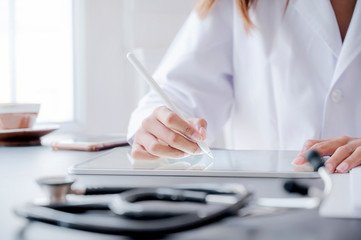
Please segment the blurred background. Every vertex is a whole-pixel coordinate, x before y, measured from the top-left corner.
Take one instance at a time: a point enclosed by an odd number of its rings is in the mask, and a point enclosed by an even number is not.
[[[147,91],[147,87],[126,60],[125,56],[128,51],[134,50],[150,71],[154,71],[162,56],[194,6],[196,0],[29,0],[0,0],[0,103],[41,103],[38,123],[55,123],[60,125],[63,132],[82,132],[91,134],[112,133],[125,133],[130,115],[140,97]]]

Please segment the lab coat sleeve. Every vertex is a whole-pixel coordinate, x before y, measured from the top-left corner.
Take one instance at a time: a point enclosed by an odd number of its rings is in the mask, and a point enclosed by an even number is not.
[[[218,1],[210,13],[206,18],[201,19],[196,12],[191,13],[188,19],[180,31],[164,57],[159,67],[155,73],[154,77],[161,87],[179,109],[189,116],[206,119],[208,123],[207,134],[207,142],[210,143],[218,137],[222,131],[223,127],[229,116],[231,111],[233,100],[232,54],[233,36],[232,32],[233,4],[233,0]],[[132,113],[128,130],[128,139],[131,144],[135,133],[140,126],[143,119],[150,115],[157,106],[165,105],[161,98],[154,91],[150,91],[147,95],[142,98],[134,112]]]

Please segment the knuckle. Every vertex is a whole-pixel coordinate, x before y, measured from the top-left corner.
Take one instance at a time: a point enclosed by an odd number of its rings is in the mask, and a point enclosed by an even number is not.
[[[152,125],[152,120],[153,122],[152,117],[148,117],[143,120],[141,125],[143,129],[147,129],[148,127]]]
[[[321,152],[321,153],[326,151],[328,148],[327,144],[321,143],[317,144],[316,145],[317,150]]]
[[[170,145],[174,146],[174,144],[176,144],[179,140],[179,136],[175,133],[171,133],[169,134],[169,138],[168,140],[170,144]]]
[[[305,140],[304,146],[306,147],[310,147],[314,145],[315,145],[316,141],[317,140],[309,139],[306,141]]]
[[[339,152],[344,153],[351,153],[355,150],[349,145],[344,145],[340,147],[336,150]]]
[[[175,121],[177,117],[177,115],[175,113],[171,112],[170,112],[165,116],[164,123],[167,125],[172,125]]]
[[[186,136],[190,136],[194,133],[194,129],[192,127],[188,126],[184,129],[184,132],[183,132]]]
[[[161,144],[157,142],[154,142],[150,144],[148,148],[150,153],[152,154],[156,154],[159,150],[161,146]]]
[[[347,136],[342,136],[338,138],[340,139],[339,140],[342,142],[346,143],[351,139]]]
[[[319,149],[320,147],[321,145],[322,147],[322,144],[313,142],[314,143],[309,142],[309,145],[306,146],[308,146],[312,149]]]
[[[327,149],[327,145],[323,143],[316,143],[312,145],[311,149],[322,152]]]
[[[355,152],[360,153],[361,153],[361,146],[358,146],[355,150]]]

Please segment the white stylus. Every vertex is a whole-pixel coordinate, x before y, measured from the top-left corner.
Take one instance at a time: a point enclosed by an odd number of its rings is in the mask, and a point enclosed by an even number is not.
[[[170,109],[184,120],[187,121],[184,115],[178,109],[165,93],[163,91],[160,87],[152,77],[146,70],[144,67],[135,56],[133,53],[128,53],[127,56],[128,59],[133,66],[144,78],[154,91],[156,91],[161,97],[169,108]],[[201,150],[206,153],[209,157],[214,158],[214,157],[211,151],[205,142],[201,141],[197,142],[197,143]]]

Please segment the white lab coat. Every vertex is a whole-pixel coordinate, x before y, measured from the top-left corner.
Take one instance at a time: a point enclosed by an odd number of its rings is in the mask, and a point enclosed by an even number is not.
[[[257,28],[247,34],[234,0],[219,0],[215,7],[205,19],[201,20],[196,13],[192,13],[173,43],[154,76],[177,106],[190,116],[205,118],[208,122],[208,138],[210,142],[218,137],[233,108],[233,135],[236,147],[240,149],[283,149],[296,150],[301,148],[305,140],[344,136],[361,137],[361,0],[357,2],[348,31],[343,43],[340,34],[336,18],[329,0],[291,0],[285,14],[283,14],[286,1],[259,0],[255,9],[250,10],[251,19]],[[128,136],[132,137],[144,118],[150,114],[156,106],[165,105],[155,92],[151,92],[141,100],[137,109],[133,113],[130,121]]]

